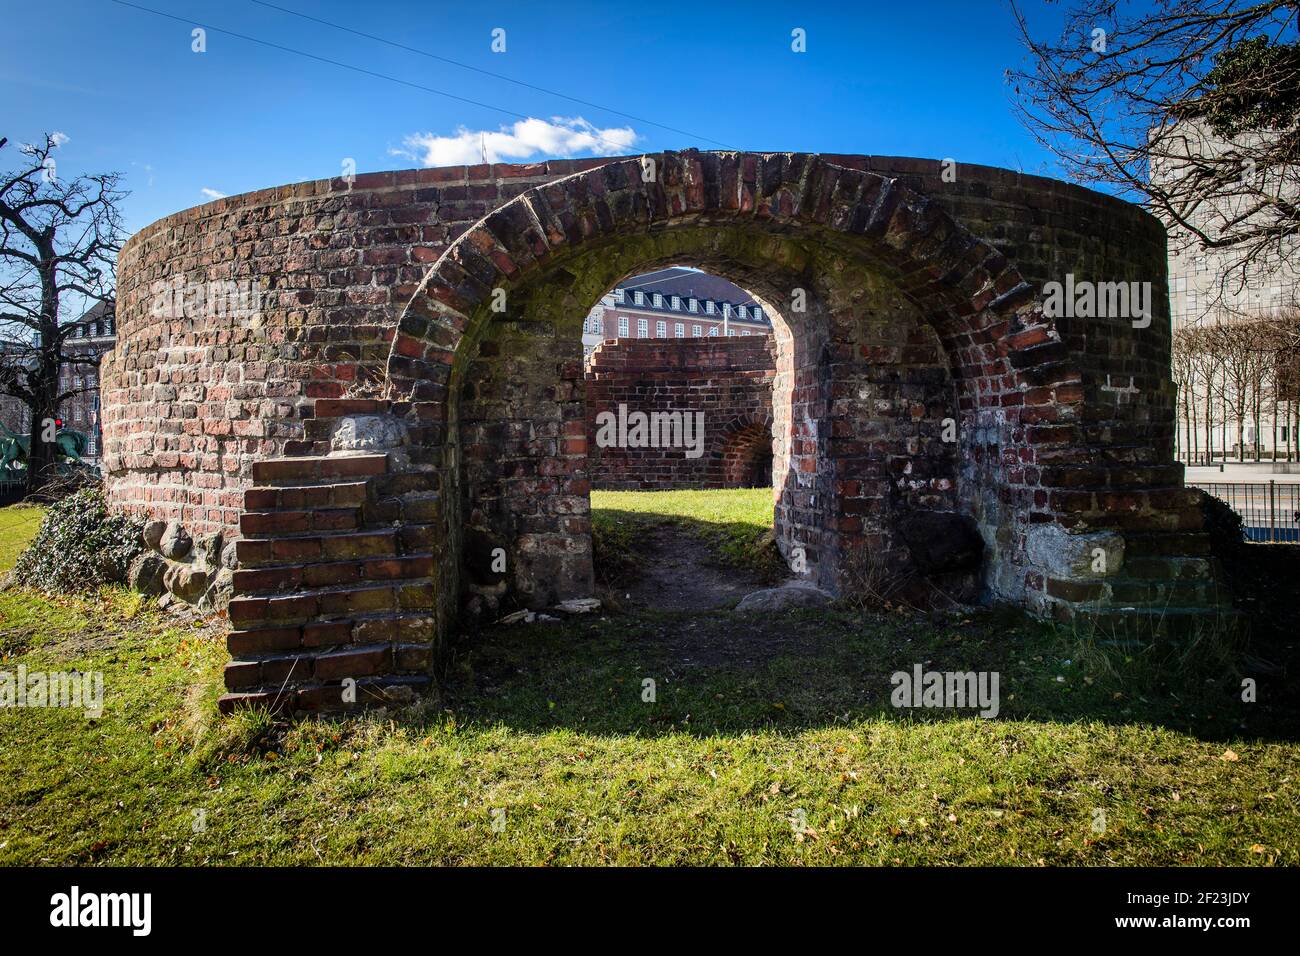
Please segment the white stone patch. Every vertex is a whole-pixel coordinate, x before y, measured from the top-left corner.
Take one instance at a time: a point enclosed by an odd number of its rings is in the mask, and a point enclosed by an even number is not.
[[[1113,532],[1070,534],[1056,524],[1031,525],[1027,533],[1026,553],[1032,563],[1057,579],[1092,580],[1114,576],[1122,567],[1125,550],[1125,542],[1123,536]]]
[[[370,453],[397,448],[406,443],[407,435],[405,427],[400,420],[387,416],[354,416],[343,418],[337,425],[331,440],[331,449],[336,452]]]

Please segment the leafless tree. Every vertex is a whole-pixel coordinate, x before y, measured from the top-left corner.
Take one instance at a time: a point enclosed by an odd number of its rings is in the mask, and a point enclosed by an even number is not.
[[[1242,290],[1250,274],[1271,274],[1286,268],[1300,232],[1300,43],[1295,42],[1300,6],[1293,0],[1157,0],[1149,5],[1113,0],[1069,0],[1059,40],[1039,40],[1015,0],[1010,1],[1029,59],[1024,68],[1008,71],[1014,103],[1024,124],[1073,179],[1140,201],[1169,226],[1175,250],[1221,250],[1226,259],[1217,297],[1223,303]]]
[[[1180,440],[1180,450],[1187,461],[1201,461],[1202,453],[1199,426],[1204,422],[1204,454],[1208,464],[1216,456],[1215,425],[1220,430],[1219,449],[1225,459],[1228,455],[1228,424],[1236,426],[1236,456],[1243,461],[1249,455],[1257,461],[1263,456],[1265,410],[1271,406],[1274,458],[1283,450],[1290,461],[1296,441],[1293,419],[1300,411],[1300,353],[1295,346],[1300,313],[1282,313],[1248,322],[1219,322],[1176,329],[1171,346],[1171,366],[1176,386],[1180,422],[1185,422],[1186,441]],[[1248,450],[1246,446],[1246,423],[1254,425],[1254,437]],[[1278,427],[1286,427],[1285,438],[1279,441]]]
[[[1187,426],[1176,429],[1176,440],[1181,458],[1186,461],[1197,461],[1199,451],[1196,427],[1198,408],[1196,385],[1196,344],[1194,330],[1183,328],[1174,331],[1171,346],[1171,370],[1176,389],[1175,409],[1177,417]]]
[[[119,187],[120,173],[59,177],[54,154],[61,140],[56,134],[46,134],[43,143],[18,146],[16,167],[0,175],[0,393],[14,396],[29,408],[32,430],[27,477],[29,492],[38,490],[52,476],[55,451],[52,422],[58,418],[60,404],[81,390],[60,388],[60,373],[66,365],[89,367],[94,360],[67,347],[68,340],[83,331],[75,321],[90,304],[113,302],[115,260],[125,235],[118,206],[126,194]],[[0,138],[0,152],[9,141]]]

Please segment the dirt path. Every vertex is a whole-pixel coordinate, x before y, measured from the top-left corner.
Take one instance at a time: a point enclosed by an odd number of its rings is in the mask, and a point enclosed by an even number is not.
[[[657,526],[649,535],[646,564],[638,576],[618,589],[618,594],[632,605],[654,610],[675,611],[711,610],[728,604],[765,585],[755,573],[711,565],[715,555],[707,544],[691,533],[670,524]]]

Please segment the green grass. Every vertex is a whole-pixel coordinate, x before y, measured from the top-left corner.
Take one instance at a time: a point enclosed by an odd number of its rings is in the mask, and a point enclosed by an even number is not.
[[[561,624],[492,629],[461,643],[449,660],[442,699],[405,712],[284,724],[254,715],[223,719],[214,713],[224,653],[219,630],[175,621],[120,590],[54,600],[19,589],[0,592],[0,636],[18,635],[0,668],[102,670],[107,694],[102,718],[56,709],[0,710],[0,864],[1089,864],[1300,864],[1299,764],[1293,715],[1268,709],[1269,687],[1252,706],[1240,703],[1231,675],[1198,675],[1184,687],[1162,686],[1080,661],[1066,635],[1006,612],[984,611],[961,617],[802,611],[785,618],[738,618],[725,612],[577,618]],[[891,708],[888,676],[916,661],[931,669],[999,669],[1003,711],[997,720]],[[642,699],[646,679],[655,680],[655,701]],[[1105,832],[1093,832],[1098,809],[1105,812]],[[718,505],[723,518],[746,508]]]
[[[19,504],[0,509],[0,572],[11,570],[19,554],[38,529],[46,509],[42,506]]]
[[[771,535],[773,523],[773,493],[771,487],[720,491],[696,491],[692,490],[649,492],[593,491],[591,495],[594,556],[598,572],[609,581],[633,572],[646,560],[643,541],[655,525],[673,524],[698,536],[714,549],[719,564],[754,571],[774,580],[784,568]]]

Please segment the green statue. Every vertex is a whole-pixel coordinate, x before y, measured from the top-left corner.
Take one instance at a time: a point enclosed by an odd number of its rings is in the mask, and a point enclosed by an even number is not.
[[[0,469],[11,471],[25,470],[30,450],[31,436],[16,434],[0,423]],[[60,426],[55,436],[56,450],[56,460],[61,470],[81,466],[83,457],[88,447],[88,436],[79,431]]]

